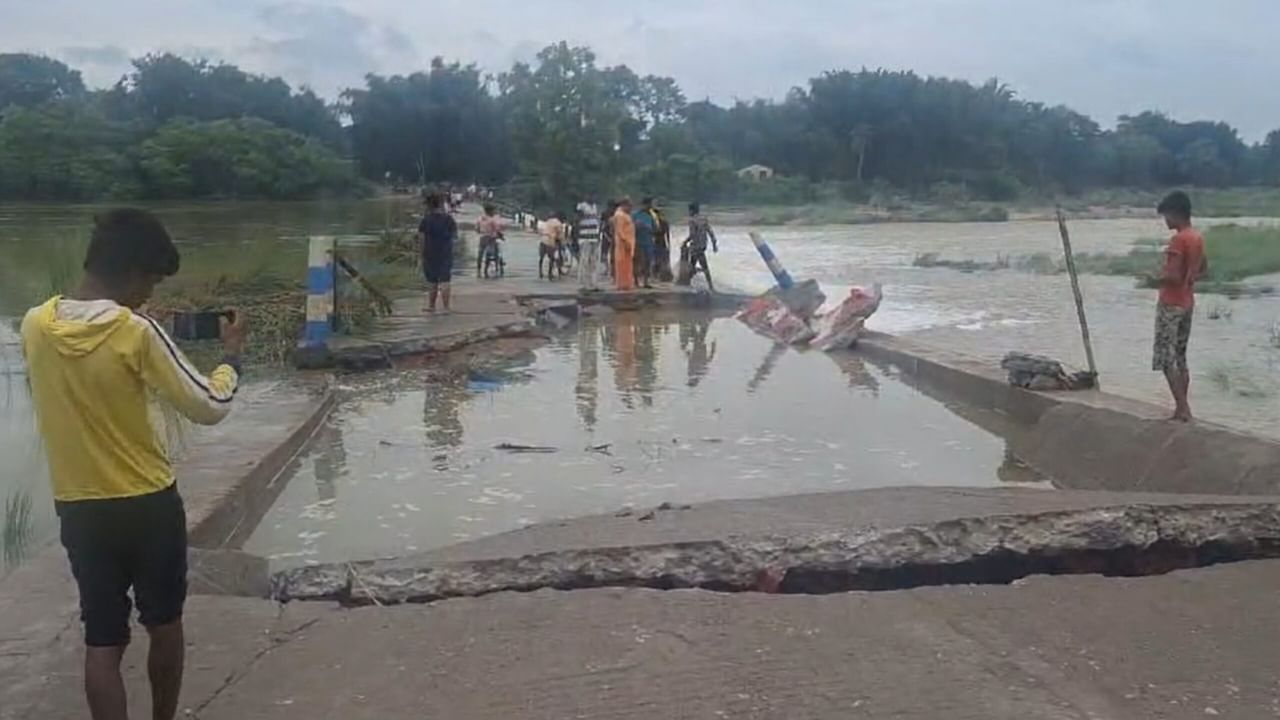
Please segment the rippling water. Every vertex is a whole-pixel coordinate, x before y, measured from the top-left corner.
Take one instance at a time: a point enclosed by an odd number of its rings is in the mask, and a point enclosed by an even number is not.
[[[1083,367],[1085,361],[1068,276],[1038,275],[1013,269],[970,273],[943,268],[915,268],[911,263],[919,253],[935,252],[945,259],[991,261],[998,257],[1047,253],[1059,258],[1062,249],[1055,222],[1038,222],[906,224],[764,229],[763,233],[793,277],[817,277],[830,297],[840,297],[850,285],[883,282],[886,300],[868,326],[881,331],[915,336],[923,341],[995,360],[1011,349],[1047,354]],[[1280,438],[1280,349],[1271,344],[1271,328],[1280,322],[1280,296],[1231,300],[1203,294],[1198,301],[1189,358],[1193,375],[1192,404],[1201,418]],[[1102,382],[1107,391],[1161,403],[1169,403],[1163,377],[1150,370],[1155,291],[1137,288],[1131,278],[1084,275],[1081,280]],[[1075,252],[1128,253],[1134,240],[1167,235],[1159,220],[1097,220],[1070,223]],[[711,259],[722,283],[753,291],[766,288],[772,281],[742,228],[725,228],[721,254]],[[1209,320],[1210,308],[1230,308],[1230,319]],[[1256,279],[1280,285],[1280,277]],[[1238,219],[1241,223],[1273,221]],[[1225,373],[1229,387],[1220,383]]]
[[[762,230],[794,277],[816,277],[832,297],[854,284],[884,283],[886,300],[871,326],[995,360],[1009,349],[1033,351],[1084,364],[1067,277],[1041,276],[1014,270],[968,273],[911,267],[916,255],[932,251],[945,258],[989,261],[1000,255],[1060,254],[1057,228],[1052,222],[1010,222],[990,224],[907,224],[766,228]],[[35,535],[48,539],[52,528],[43,463],[34,433],[21,362],[11,325],[25,308],[47,295],[51,274],[76,266],[94,206],[0,206],[0,458],[0,501],[19,492],[30,493],[37,508]],[[366,235],[396,222],[401,208],[378,202],[328,202],[324,203],[241,203],[165,206],[158,208],[184,250],[190,271],[207,273],[230,267],[236,272],[292,271],[305,261],[305,236],[314,233]],[[1201,296],[1190,351],[1194,382],[1191,398],[1200,417],[1280,438],[1280,350],[1270,345],[1270,328],[1280,320],[1280,298],[1227,299]],[[1082,279],[1105,389],[1161,403],[1167,402],[1161,377],[1149,371],[1153,291],[1136,289],[1128,278],[1086,276]],[[771,282],[742,227],[721,227],[722,252],[711,259],[720,285],[749,291],[765,289]],[[1134,239],[1162,237],[1167,233],[1156,219],[1071,222],[1076,251],[1126,253]],[[713,373],[703,384],[724,393],[723,404],[741,394],[743,385],[721,385]],[[1210,320],[1208,311],[1216,306],[1231,308],[1231,319]],[[730,366],[723,354],[715,365]]]
[[[344,399],[245,548],[285,564],[381,557],[422,550],[547,520],[661,504],[897,485],[991,485],[1038,480],[1006,454],[1005,441],[849,354],[802,353],[772,344],[734,320],[621,313],[610,321],[586,321],[578,330],[536,350],[527,350],[500,360],[467,359],[450,366],[358,376],[344,381]]]

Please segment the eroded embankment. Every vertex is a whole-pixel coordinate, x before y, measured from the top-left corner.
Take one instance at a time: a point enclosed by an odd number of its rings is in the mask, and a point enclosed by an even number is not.
[[[320,565],[285,571],[273,577],[272,594],[278,600],[332,600],[347,605],[414,603],[508,591],[567,590],[602,587],[693,588],[730,592],[828,593],[855,590],[885,590],[954,583],[1006,583],[1033,574],[1097,573],[1107,575],[1147,575],[1225,562],[1280,556],[1280,503],[1237,504],[1135,505],[1032,514],[966,518],[880,529],[876,528],[802,536],[742,538],[634,546],[561,550],[517,557],[445,563],[419,567],[393,566],[379,562]]]

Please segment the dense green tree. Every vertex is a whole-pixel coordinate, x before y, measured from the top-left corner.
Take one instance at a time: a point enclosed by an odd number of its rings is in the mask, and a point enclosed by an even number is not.
[[[12,104],[21,107],[33,107],[47,102],[83,96],[86,91],[79,72],[56,60],[44,56],[21,53],[0,53],[0,112]]]
[[[396,178],[412,181],[498,182],[507,178],[510,168],[509,150],[498,106],[475,65],[446,64],[441,58],[433,59],[429,72],[387,77],[367,75],[364,88],[346,90],[342,96],[341,110],[350,121],[351,144],[365,174],[379,179],[389,173]]]
[[[79,200],[112,197],[304,197],[358,189],[357,173],[374,180],[500,184],[543,209],[566,208],[585,194],[601,198],[623,191],[693,199],[804,201],[834,197],[878,201],[903,192],[949,200],[1009,200],[1029,189],[1043,194],[1072,193],[1100,186],[1149,187],[1262,183],[1280,186],[1280,130],[1249,146],[1228,123],[1209,121],[1180,122],[1151,110],[1121,117],[1114,131],[1069,108],[1024,100],[997,79],[982,84],[882,69],[834,70],[815,77],[778,100],[737,101],[725,107],[706,100],[689,102],[673,78],[637,74],[626,66],[601,67],[590,49],[561,42],[544,48],[532,63],[518,63],[492,79],[473,66],[436,58],[422,71],[390,76],[368,75],[361,87],[347,89],[332,106],[306,88],[296,90],[282,79],[247,73],[232,65],[161,54],[146,55],[109,91],[87,92],[77,71],[42,55],[0,54],[0,199]],[[760,184],[739,181],[733,170],[755,162],[773,167],[780,177]]]
[[[33,108],[11,106],[0,120],[0,197],[25,200],[85,200],[134,196],[139,190],[128,153],[129,133],[122,126],[111,122],[93,108],[75,104],[59,103]]]
[[[167,53],[147,55],[134,61],[134,69],[112,89],[105,100],[109,108],[120,117],[140,119],[155,128],[173,119],[181,117],[204,121],[234,118],[255,117],[336,146],[341,143],[343,135],[335,114],[314,92],[305,88],[296,92],[283,79],[249,74],[232,65],[210,63],[203,60],[192,61]]]
[[[583,197],[613,190],[622,169],[620,158],[626,136],[638,142],[637,119],[630,114],[629,103],[632,76],[617,70],[600,70],[591,50],[561,42],[539,52],[535,66],[519,63],[499,77],[502,104],[518,172],[535,180],[531,201],[541,204],[564,207]]]
[[[289,199],[311,197],[327,193],[341,194],[349,192],[357,185],[353,168],[318,141],[255,118],[198,122],[179,118],[166,123],[139,147],[139,164],[144,191],[150,196],[189,198],[260,198]]]

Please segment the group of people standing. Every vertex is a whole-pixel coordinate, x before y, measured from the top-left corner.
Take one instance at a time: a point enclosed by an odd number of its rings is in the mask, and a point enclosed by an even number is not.
[[[704,272],[709,287],[713,287],[706,255],[708,244],[718,253],[714,232],[696,202],[689,205],[688,236],[681,246],[681,271],[673,276],[671,265],[671,226],[652,198],[644,198],[640,208],[634,209],[630,197],[624,197],[609,204],[603,213],[599,213],[594,203],[587,201],[579,204],[574,229],[580,281],[587,290],[597,289],[598,264],[602,263],[608,270],[616,289],[626,291],[637,287],[652,288],[654,281],[670,282],[674,279],[678,284],[688,284],[696,272]]]

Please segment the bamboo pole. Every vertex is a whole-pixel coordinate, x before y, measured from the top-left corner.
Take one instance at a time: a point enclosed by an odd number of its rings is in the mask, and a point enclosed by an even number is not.
[[[1093,375],[1095,387],[1100,387],[1100,383],[1089,331],[1084,304],[1068,230],[1062,209],[1058,206],[1056,216],[1062,242],[1067,268],[1070,278],[1089,371]]]

